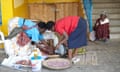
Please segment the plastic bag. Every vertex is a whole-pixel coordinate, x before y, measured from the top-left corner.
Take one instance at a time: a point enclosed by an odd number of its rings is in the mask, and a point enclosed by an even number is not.
[[[92,31],[91,33],[90,31],[89,38],[91,41],[95,41],[96,37],[95,36],[95,31]]]

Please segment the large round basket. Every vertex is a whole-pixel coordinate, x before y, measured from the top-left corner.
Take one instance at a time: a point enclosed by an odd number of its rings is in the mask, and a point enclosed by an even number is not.
[[[52,58],[54,59],[50,59],[43,61],[43,66],[48,68],[51,69],[57,69],[55,70],[61,69],[65,69],[71,67],[72,63],[67,59],[61,58]]]

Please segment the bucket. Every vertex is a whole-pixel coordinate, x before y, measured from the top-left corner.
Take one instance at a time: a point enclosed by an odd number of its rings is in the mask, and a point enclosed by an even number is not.
[[[37,56],[35,59],[35,57],[31,57],[32,68],[32,72],[37,72],[37,71],[41,72],[42,65],[41,61],[42,63],[41,59],[43,58],[41,56]]]

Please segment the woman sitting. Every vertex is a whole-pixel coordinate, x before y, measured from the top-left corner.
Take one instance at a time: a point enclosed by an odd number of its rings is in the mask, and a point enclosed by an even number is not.
[[[99,40],[103,40],[105,42],[109,39],[110,35],[109,37],[110,33],[109,28],[109,19],[107,17],[105,12],[104,11],[101,15],[100,13],[100,18],[97,19],[95,24],[94,28],[96,35],[96,39]]]

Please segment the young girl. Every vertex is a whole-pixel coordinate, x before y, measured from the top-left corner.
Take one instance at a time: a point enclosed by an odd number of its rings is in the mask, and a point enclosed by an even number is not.
[[[55,50],[56,45],[57,45],[59,40],[57,35],[55,34],[54,29],[54,25],[55,25],[53,21],[48,21],[46,25],[46,29],[47,29],[45,33],[43,35],[45,40],[49,41],[50,48],[51,46],[54,50],[54,53],[57,54],[61,55],[62,56],[66,53],[65,49],[63,45],[59,45],[61,46],[59,48]]]

